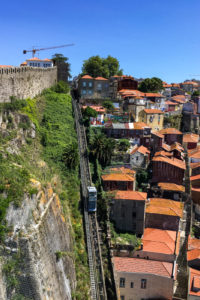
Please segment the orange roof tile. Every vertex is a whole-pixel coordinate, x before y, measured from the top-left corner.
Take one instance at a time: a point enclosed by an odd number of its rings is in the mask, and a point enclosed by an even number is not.
[[[172,183],[158,183],[158,185],[162,190],[166,190],[175,191],[185,192],[185,187],[181,185],[179,185]]]
[[[189,235],[188,240],[188,250],[199,249],[200,249],[200,239],[194,238],[190,236],[192,235]]]
[[[200,179],[200,174],[193,176],[190,177],[190,181],[192,181]]]
[[[147,128],[152,128],[145,123],[143,122],[134,122],[133,125],[134,123],[133,127],[134,125],[134,129],[139,129],[137,130]]]
[[[145,93],[145,96],[148,97],[154,97],[159,98],[164,97],[164,96],[158,93]]]
[[[191,158],[200,158],[200,146],[198,146],[194,149],[190,150],[188,150],[188,156]]]
[[[27,62],[25,61],[21,63],[20,66],[25,65],[27,65]]]
[[[121,173],[125,174],[134,175],[135,177],[136,171],[133,170],[128,168],[122,167],[117,168],[117,167],[115,168],[111,168],[108,170],[112,173]]]
[[[27,59],[27,61],[40,61],[42,60],[36,57],[32,57],[34,58]]]
[[[133,97],[139,96],[144,97],[145,94],[144,93],[137,90],[123,89],[118,92],[123,95],[124,94],[128,95],[129,94],[131,96],[135,96]]]
[[[158,132],[164,135],[167,134],[175,134],[182,135],[182,132],[181,132],[175,128],[164,128],[166,129],[162,129]]]
[[[100,113],[101,111],[102,113],[106,112],[106,109],[103,107],[101,106],[91,105],[89,106],[82,106],[83,109],[87,109],[85,108],[89,107]]]
[[[189,267],[190,275],[190,282],[189,295],[199,296],[198,297],[199,299],[200,293],[200,271],[190,268]]]
[[[198,83],[196,82],[191,81],[187,81],[180,84],[185,85],[189,85],[187,84],[192,85],[198,86]]]
[[[181,169],[185,169],[184,170],[186,169],[185,164],[185,162],[181,160],[175,158],[171,158],[171,159],[166,157],[160,156],[155,156],[157,157],[153,157],[152,161],[162,162],[170,164]]]
[[[193,169],[200,167],[200,162],[195,162],[197,163],[190,163],[190,168]]]
[[[131,155],[137,152],[139,152],[145,155],[148,154],[150,154],[150,152],[147,148],[143,146],[141,146],[134,148],[130,153]]]
[[[92,79],[94,78],[89,75],[85,75],[80,78],[82,79]]]
[[[52,61],[52,60],[47,58],[43,59],[43,61],[53,62]]]
[[[144,109],[144,112],[147,114],[163,114],[164,112],[158,109]]]
[[[177,104],[171,101],[165,101],[165,104],[170,105],[176,106]]]
[[[145,228],[142,240],[143,246],[143,251],[154,252],[156,253],[173,254],[175,253],[176,237],[176,231],[164,230],[152,228]]]
[[[133,182],[135,180],[132,176],[125,174],[118,174],[114,173],[116,174],[106,174],[101,176],[104,182],[105,181],[126,181]]]
[[[184,149],[180,143],[176,142],[174,143],[170,146],[171,150],[171,151],[176,150],[182,152],[184,151]]]
[[[122,191],[118,190],[118,192],[117,190],[114,196],[115,199],[124,200],[133,200],[142,201],[146,201],[147,197],[147,193],[135,191]]]
[[[187,252],[187,260],[189,261],[197,259],[200,259],[200,249],[193,249]]]
[[[164,138],[164,135],[163,135],[157,131],[153,131],[152,134],[157,136],[161,138]]]
[[[166,151],[170,152],[171,148],[170,145],[165,144],[167,143],[162,143],[162,144],[161,148],[165,150]]]
[[[153,155],[156,156],[165,156],[163,157],[169,156],[169,157],[173,156],[173,154],[165,151],[160,151],[158,152],[157,152]]]
[[[198,143],[199,139],[199,135],[192,133],[188,133],[190,134],[184,134],[183,138],[183,142],[186,143]]]
[[[114,257],[113,259],[114,265],[114,269],[118,272],[137,273],[141,273],[154,274],[159,276],[171,278],[173,267],[173,264],[171,263],[166,262],[149,260],[137,258],[121,257]]]
[[[0,68],[12,68],[14,66],[8,65],[0,65]]]
[[[150,198],[150,200],[146,205],[146,213],[157,214],[169,215],[176,216],[182,218],[183,214],[183,203],[176,201],[168,199],[158,198]]]
[[[106,80],[107,82],[108,79],[101,77],[96,77],[95,80]]]

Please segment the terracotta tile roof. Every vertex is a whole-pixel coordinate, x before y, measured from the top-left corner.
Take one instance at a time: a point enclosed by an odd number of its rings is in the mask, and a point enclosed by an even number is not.
[[[165,156],[163,157],[169,156],[169,157],[173,156],[173,154],[165,151],[160,151],[158,152],[157,152],[153,155],[156,156]]]
[[[197,148],[190,150],[188,150],[188,156],[191,158],[200,158],[200,146],[197,147]]]
[[[196,82],[191,81],[187,81],[180,84],[185,85],[189,85],[187,84],[192,85],[198,86],[198,83]]]
[[[20,66],[27,65],[27,62],[25,61],[21,63]],[[0,67],[1,67],[1,66],[0,65]]]
[[[157,136],[161,138],[164,138],[164,135],[163,135],[157,131],[153,131],[152,134]]]
[[[137,90],[123,89],[118,92],[123,96],[124,95],[125,97],[125,95],[129,96],[138,97],[136,96],[143,97],[146,95],[144,93]]]
[[[135,122],[134,124],[133,122],[134,129],[138,130],[136,129],[152,128],[145,123],[143,122]]]
[[[162,162],[167,163],[174,166],[184,170],[186,169],[185,164],[185,162],[181,160],[175,158],[171,158],[171,159],[166,157],[160,156],[155,156],[157,157],[153,157],[152,161]]]
[[[166,262],[149,260],[136,258],[122,257],[113,257],[114,267],[117,272],[138,273],[141,273],[154,274],[159,276],[166,277],[170,278],[172,274],[173,268],[173,264],[171,263]]]
[[[165,101],[165,104],[170,105],[176,106],[177,104],[171,101]]]
[[[132,176],[125,174],[120,173],[116,174],[117,173],[113,174],[106,174],[101,176],[104,182],[105,181],[124,181],[133,182],[135,180]]]
[[[169,200],[171,199],[155,198],[150,198],[150,200],[146,205],[146,213],[157,214],[167,215],[176,216],[182,218],[183,214],[183,203],[177,201]]]
[[[176,142],[170,146],[171,150],[171,151],[176,150],[180,152],[183,152],[184,150],[184,149],[180,143]]]
[[[0,65],[0,68],[12,68],[14,66],[8,65]]]
[[[164,128],[166,129],[162,129],[158,132],[164,135],[167,134],[175,134],[182,135],[182,132],[181,132],[175,128]]]
[[[117,167],[115,168],[111,168],[108,170],[112,173],[121,173],[135,176],[136,172],[136,171],[133,170],[128,168],[122,167],[117,168]]]
[[[185,192],[185,187],[181,185],[179,185],[172,183],[158,183],[158,185],[162,190],[177,191],[181,192]]]
[[[96,77],[95,80],[103,80],[107,81],[108,79],[101,77]]]
[[[192,133],[188,133],[190,134],[184,134],[183,138],[183,142],[186,143],[198,143],[199,139],[199,135]]]
[[[163,114],[164,112],[158,109],[144,109],[144,112],[147,114]]]
[[[189,267],[190,275],[190,282],[189,295],[199,296],[198,297],[199,299],[200,295],[200,271],[190,268]]]
[[[27,59],[27,61],[40,61],[42,60],[36,57],[32,57],[34,58]]]
[[[89,106],[82,106],[83,109],[87,109],[85,108],[89,107],[93,109],[98,112],[105,113],[106,111],[107,110],[103,107],[101,106],[91,105]]]
[[[170,84],[165,84],[164,82],[163,87],[165,88],[172,87],[172,85]]]
[[[197,259],[200,259],[200,249],[193,249],[187,252],[187,260],[189,261]]]
[[[162,143],[162,144],[161,148],[165,150],[166,151],[170,152],[171,148],[170,146],[165,143]]]
[[[140,153],[145,155],[147,154],[150,154],[150,152],[147,148],[143,146],[141,146],[134,148],[130,153],[131,155],[137,152],[141,152]]]
[[[47,58],[43,59],[43,61],[53,62],[52,61],[52,60]]]
[[[82,79],[92,79],[94,78],[89,75],[85,75],[80,78]]]
[[[192,181],[200,179],[200,174],[193,176],[190,177],[190,181]]]
[[[117,190],[114,196],[115,199],[126,200],[133,200],[142,201],[146,201],[147,197],[147,193],[135,191],[122,191],[118,190],[118,192]]]
[[[164,97],[164,96],[158,93],[145,93],[145,97],[154,97],[159,98]]]
[[[175,252],[176,238],[176,231],[164,230],[152,228],[145,228],[142,240],[143,246],[143,251],[168,254],[174,254]]]
[[[188,240],[188,250],[199,249],[200,249],[200,239],[194,238],[190,236],[192,235],[189,235]]]
[[[190,168],[193,169],[200,167],[200,162],[195,162],[197,163],[190,163]]]

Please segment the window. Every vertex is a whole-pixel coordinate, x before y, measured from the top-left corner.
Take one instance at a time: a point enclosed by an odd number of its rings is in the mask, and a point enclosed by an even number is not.
[[[145,279],[141,279],[141,289],[146,289],[147,280]]]
[[[102,86],[102,84],[100,83],[97,84],[97,89],[100,90],[101,90]]]
[[[125,296],[120,296],[120,300],[125,300]]]
[[[30,63],[30,66],[32,66],[32,63]]]
[[[130,288],[134,288],[134,282],[131,282],[130,284]]]
[[[82,82],[82,86],[85,87],[86,87],[86,82],[84,82],[86,81]]]
[[[92,82],[89,82],[88,86],[89,84],[89,87],[91,87],[93,86]]]
[[[139,156],[136,156],[136,161],[140,160],[139,159]]]
[[[40,63],[38,63],[38,67],[40,67]]]
[[[136,212],[132,212],[132,217],[135,218],[136,216]]]
[[[125,278],[120,278],[120,287],[123,288],[125,287]]]
[[[88,94],[91,95],[92,95],[93,91],[92,90],[88,90]]]
[[[149,119],[149,120],[152,124],[153,120],[153,116],[150,116]]]
[[[86,95],[86,90],[82,90],[82,95]]]

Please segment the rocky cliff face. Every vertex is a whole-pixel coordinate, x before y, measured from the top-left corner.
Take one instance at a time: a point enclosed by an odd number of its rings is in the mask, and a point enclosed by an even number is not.
[[[8,207],[6,215],[6,226],[9,230],[4,243],[0,243],[0,300],[23,300],[27,299],[42,300],[65,300],[72,299],[72,293],[75,289],[76,285],[76,280],[73,244],[71,231],[70,216],[64,216],[62,207],[58,196],[54,191],[50,183],[46,183],[45,187],[40,182],[35,179],[31,179],[32,193],[25,193],[20,206],[16,207],[12,202]],[[8,130],[9,118],[12,119],[12,129],[16,133],[3,148],[1,147],[0,151],[3,156],[10,155],[18,155],[21,147],[25,144],[28,138],[35,139],[35,127],[33,123],[29,123],[29,129],[19,128],[20,123],[24,124],[30,122],[24,114],[9,113],[6,117],[5,113],[0,119],[1,131],[1,137],[7,137]],[[7,196],[5,192],[2,196],[6,199]]]

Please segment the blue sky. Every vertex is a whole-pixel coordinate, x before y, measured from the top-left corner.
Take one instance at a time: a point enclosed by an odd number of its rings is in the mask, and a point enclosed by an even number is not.
[[[0,57],[0,64],[18,65],[32,54],[22,55],[22,49],[30,49],[34,46],[39,47],[46,47],[71,43],[75,43],[75,46],[61,49],[40,52],[39,58],[51,57],[55,52],[62,53],[69,58],[73,77],[80,72],[83,61],[93,55],[99,55],[103,57],[111,55],[119,59],[121,67],[126,74],[138,77],[149,77],[156,76],[168,82],[178,82],[200,75],[200,0],[128,0],[124,1],[114,0],[81,0],[71,1],[65,0],[33,1],[12,0],[8,1],[1,1],[0,34],[1,38]],[[200,76],[195,78],[200,80]]]

